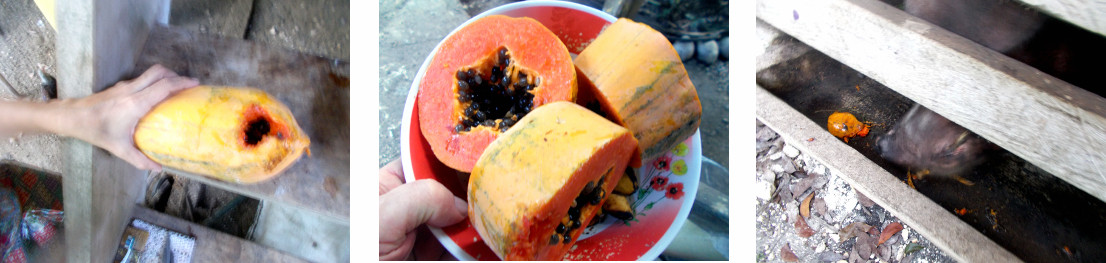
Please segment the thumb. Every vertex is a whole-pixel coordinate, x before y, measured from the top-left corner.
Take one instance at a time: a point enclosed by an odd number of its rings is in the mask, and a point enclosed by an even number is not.
[[[380,207],[382,219],[382,226],[386,223],[393,227],[403,226],[403,230],[408,232],[413,230],[424,223],[435,227],[443,227],[455,224],[466,218],[468,207],[467,203],[452,194],[445,186],[434,180],[419,180],[399,186],[380,197]]]

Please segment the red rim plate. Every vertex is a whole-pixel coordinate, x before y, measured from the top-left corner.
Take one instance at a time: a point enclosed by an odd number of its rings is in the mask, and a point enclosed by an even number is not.
[[[642,168],[637,169],[640,191],[630,195],[638,217],[634,221],[624,222],[610,218],[590,228],[581,236],[565,259],[572,260],[651,260],[656,258],[673,239],[688,216],[697,190],[701,161],[700,135],[698,131],[684,142],[682,152],[676,150],[659,158],[645,161]],[[574,3],[549,1],[529,1],[505,5],[484,12],[458,27],[463,27],[473,20],[492,14],[500,14],[515,17],[530,17],[542,23],[562,39],[572,53],[578,53],[599,34],[604,27],[615,21],[614,17],[595,9]],[[405,177],[408,182],[425,179],[438,180],[456,196],[466,200],[467,175],[452,169],[437,160],[428,143],[422,136],[418,121],[417,98],[418,84],[425,73],[427,65],[437,50],[437,46],[424,62],[413,82],[405,105],[401,135],[402,160]],[[431,227],[432,232],[456,258],[466,260],[499,260],[495,253],[485,245],[469,221],[440,229]]]

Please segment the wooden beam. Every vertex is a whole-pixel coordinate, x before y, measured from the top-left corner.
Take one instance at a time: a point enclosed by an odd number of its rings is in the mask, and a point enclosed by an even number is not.
[[[107,88],[130,73],[150,27],[166,17],[168,0],[155,1],[137,0],[72,0],[59,2],[57,6],[57,40],[58,94],[60,98],[75,98],[84,97]],[[147,180],[145,173],[105,151],[80,140],[68,138],[62,147],[62,152],[66,153],[63,184],[64,208],[66,215],[66,254],[69,262],[98,262],[108,260],[112,257],[134,205],[140,198]]]
[[[875,0],[763,0],[757,2],[757,16],[782,31],[957,123],[1026,160],[1098,198],[1106,200],[1106,159],[1106,105],[1106,99],[1076,87]]]
[[[911,188],[852,148],[830,134],[818,124],[812,121],[761,87],[756,86],[756,118],[777,132],[787,143],[810,155],[822,163],[835,174],[843,178],[855,189],[871,199],[926,237],[934,244],[958,261],[965,262],[1021,262],[1019,259],[957,217],[917,191]]]

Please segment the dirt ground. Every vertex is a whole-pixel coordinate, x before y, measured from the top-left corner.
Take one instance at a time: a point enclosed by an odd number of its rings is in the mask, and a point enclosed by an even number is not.
[[[757,121],[757,159],[756,164],[757,184],[754,188],[757,196],[756,239],[757,262],[956,262],[925,238],[885,210],[854,190],[841,178],[835,175],[826,167],[811,157],[786,144],[775,131]]]

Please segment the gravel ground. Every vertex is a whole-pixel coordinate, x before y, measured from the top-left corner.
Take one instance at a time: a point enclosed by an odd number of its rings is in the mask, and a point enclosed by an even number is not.
[[[757,200],[757,237],[756,242],[757,262],[956,262],[909,226],[852,188],[842,179],[812,157],[786,144],[777,133],[757,120],[756,162],[757,180],[756,190]],[[885,232],[887,236],[885,241],[880,242]]]

